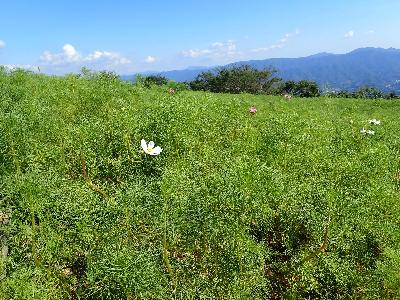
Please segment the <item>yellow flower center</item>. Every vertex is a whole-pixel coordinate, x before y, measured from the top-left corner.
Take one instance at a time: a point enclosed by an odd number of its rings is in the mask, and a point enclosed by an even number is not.
[[[153,148],[147,148],[147,152],[152,152],[153,150]]]

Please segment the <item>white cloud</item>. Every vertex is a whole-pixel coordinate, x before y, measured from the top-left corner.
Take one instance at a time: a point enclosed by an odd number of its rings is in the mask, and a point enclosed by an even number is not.
[[[6,43],[2,40],[0,40],[0,49],[5,47],[6,45]]]
[[[215,42],[210,45],[213,47],[222,47],[224,44],[225,43],[219,42]]]
[[[44,51],[40,58],[43,63],[47,65],[66,65],[71,64],[94,63],[101,63],[104,67],[108,67],[112,66],[129,64],[131,61],[125,57],[122,56],[118,53],[105,51],[101,51],[97,50],[93,52],[86,55],[83,55],[78,51],[70,44],[65,44],[63,47],[63,52],[57,53],[53,53],[49,51]]]
[[[365,33],[368,34],[373,34],[376,32],[373,30],[369,30]]]
[[[49,51],[44,51],[40,58],[44,63],[55,65],[64,64],[73,62],[77,62],[82,59],[82,55],[71,45],[66,43],[63,47],[63,52],[59,53],[52,53]]]
[[[205,57],[213,59],[232,58],[236,56],[241,53],[237,51],[237,46],[234,40],[229,40],[226,42],[215,42],[210,45],[210,47],[203,49],[192,49],[181,52],[183,56],[193,58]]]
[[[96,61],[107,61],[112,64],[115,65],[120,65],[129,64],[131,61],[117,53],[105,51],[94,51],[94,52],[84,57],[83,61],[93,62]]]
[[[65,44],[63,47],[64,53],[68,59],[72,61],[76,61],[80,59],[81,56],[72,45],[68,44]]]
[[[185,57],[188,57],[195,58],[207,55],[211,53],[212,52],[208,49],[190,49],[190,50],[182,52]]]
[[[353,30],[348,31],[347,33],[345,33],[344,37],[347,38],[353,38],[355,33]]]
[[[38,68],[39,67],[28,64],[23,65],[13,64],[5,64],[7,65],[2,65],[0,66],[4,67],[9,70],[22,69],[28,70],[31,71],[38,71]]]
[[[298,29],[294,30],[296,31],[290,33],[286,33],[281,39],[279,39],[278,43],[264,47],[256,48],[251,50],[251,52],[264,52],[276,49],[280,49],[284,47],[289,41],[291,38],[300,34],[300,30]]]
[[[150,56],[150,55],[146,57],[145,62],[148,63],[153,63],[159,60],[159,58],[154,56]]]

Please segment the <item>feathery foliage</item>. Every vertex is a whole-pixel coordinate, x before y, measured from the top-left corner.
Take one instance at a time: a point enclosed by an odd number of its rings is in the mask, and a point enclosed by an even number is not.
[[[322,299],[395,299],[400,297],[400,126],[399,122],[400,102],[379,100],[368,101],[330,98],[285,100],[276,96],[234,95],[187,91],[171,93],[164,87],[147,88],[122,82],[110,74],[90,74],[49,77],[19,70],[8,73],[3,70],[0,74],[0,240],[1,244],[0,293],[2,299]],[[160,155],[152,157],[144,154],[140,145],[141,138],[154,141],[164,149]],[[362,136],[359,131],[372,118],[383,120],[373,136]],[[258,111],[252,115],[247,110],[254,104]]]

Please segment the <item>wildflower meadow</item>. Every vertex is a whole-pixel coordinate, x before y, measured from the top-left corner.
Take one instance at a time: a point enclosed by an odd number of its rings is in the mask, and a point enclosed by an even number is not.
[[[170,89],[164,86],[148,88],[140,84],[133,84],[106,73],[52,77],[19,70],[0,72],[0,299],[345,299],[400,299],[400,101],[328,98],[304,98],[241,94],[218,94]]]

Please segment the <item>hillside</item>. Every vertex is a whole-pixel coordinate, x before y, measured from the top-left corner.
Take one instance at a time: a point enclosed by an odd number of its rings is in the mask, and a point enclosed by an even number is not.
[[[279,71],[277,75],[284,79],[289,80],[302,80],[304,79],[316,81],[322,89],[342,89],[351,91],[366,85],[376,87],[384,91],[396,91],[399,95],[400,91],[400,50],[391,48],[390,49],[374,48],[360,48],[346,54],[336,54],[322,53],[306,57],[294,58],[278,58],[262,60],[241,61],[230,65],[237,65],[248,64],[258,68],[271,67]],[[161,72],[160,74],[170,79],[178,81],[189,81],[194,79],[200,72],[208,70],[207,67],[202,69],[192,69]]]
[[[400,299],[400,122],[400,101],[337,99],[323,98],[286,100],[282,97],[220,94],[184,91],[171,94],[166,87],[148,89],[118,80],[109,74],[55,77],[27,73],[19,70],[10,73],[0,73],[0,294],[2,299],[350,299]],[[142,150],[141,139],[154,142],[163,149],[159,155],[148,155]],[[360,128],[375,130],[375,135],[361,135]],[[370,125],[368,119],[380,119],[381,125]],[[256,106],[257,113],[249,113],[250,106]]]

